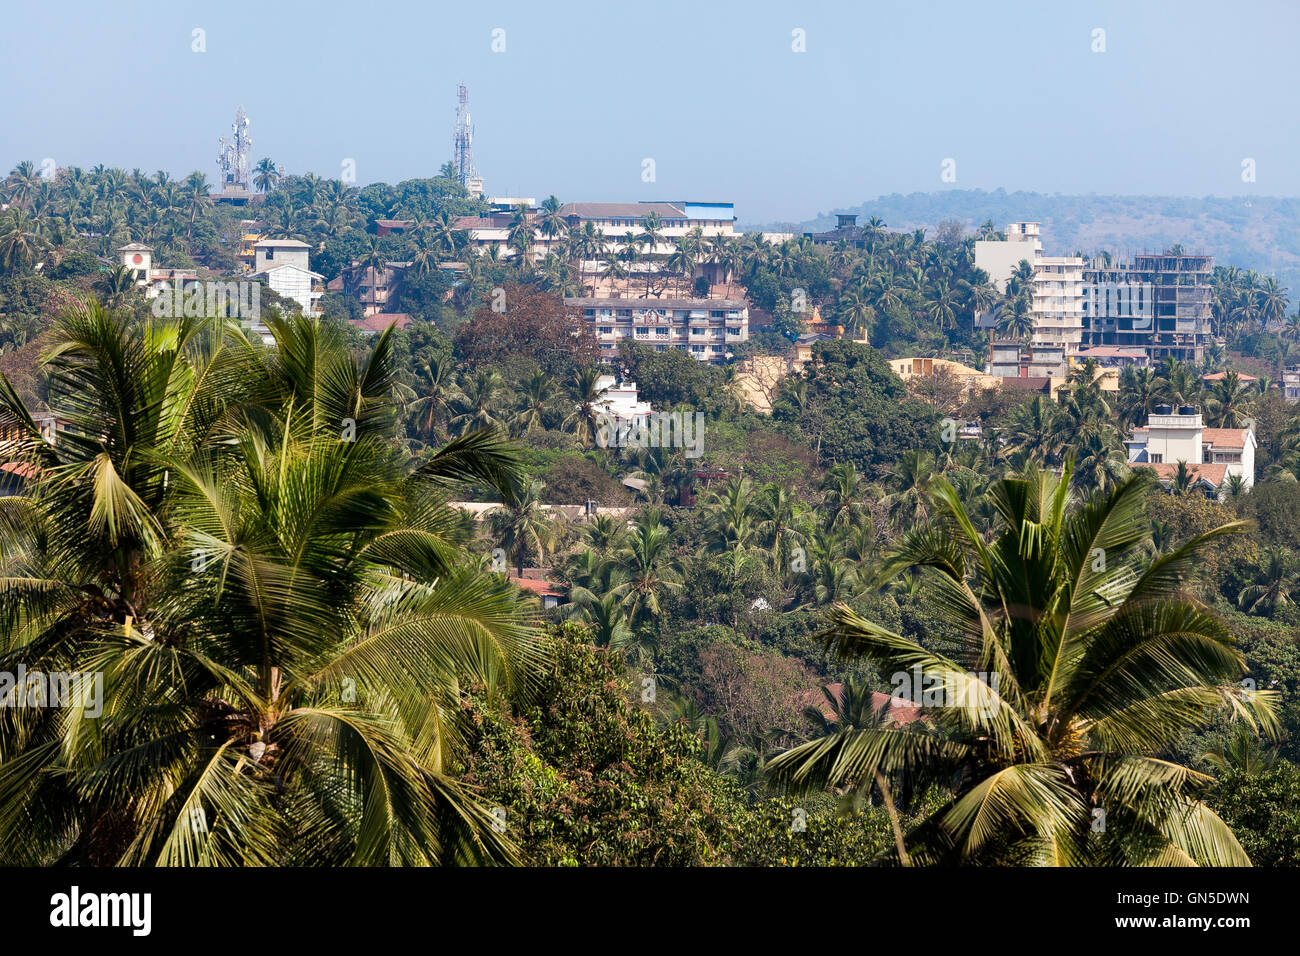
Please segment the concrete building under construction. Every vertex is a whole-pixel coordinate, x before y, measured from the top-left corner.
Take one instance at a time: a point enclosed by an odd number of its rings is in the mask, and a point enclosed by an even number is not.
[[[1143,348],[1154,362],[1167,357],[1200,363],[1211,340],[1212,294],[1210,279],[1214,264],[1212,256],[1176,253],[1134,255],[1130,263],[1112,264],[1094,258],[1084,273],[1084,340],[1090,345]]]

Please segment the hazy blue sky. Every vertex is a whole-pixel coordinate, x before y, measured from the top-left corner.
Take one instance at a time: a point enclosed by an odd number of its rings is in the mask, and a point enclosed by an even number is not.
[[[475,158],[489,193],[596,200],[674,199],[733,200],[742,221],[801,219],[888,193],[958,188],[1191,195],[1299,195],[1300,2],[1126,0],[1122,2],[712,2],[384,3],[92,3],[9,5],[0,62],[0,165],[51,157],[60,165],[110,165],[216,176],[217,143],[242,103],[252,120],[253,160],[269,155],[288,172],[338,176],[345,157],[355,159],[359,183],[432,175],[449,157],[456,83],[468,83],[476,129]],[[1242,159],[1256,160],[1257,182],[1242,183]],[[206,53],[191,52],[193,29],[206,30]],[[956,183],[941,182],[943,159],[956,160]],[[642,182],[642,159],[655,159],[657,181]],[[1094,28],[1105,29],[1106,53],[1092,53]],[[491,51],[494,28],[505,29],[505,53]],[[806,53],[792,52],[794,29],[806,31]]]

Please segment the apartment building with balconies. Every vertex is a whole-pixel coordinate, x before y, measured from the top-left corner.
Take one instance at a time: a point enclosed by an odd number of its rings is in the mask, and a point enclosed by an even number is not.
[[[1064,376],[1069,359],[1084,343],[1083,277],[1085,262],[1081,257],[1044,256],[1039,223],[1031,222],[1009,223],[1003,240],[978,240],[975,244],[975,263],[1001,291],[1005,292],[1012,276],[1023,260],[1032,267],[1030,303],[1033,326],[1031,342],[1035,356],[1040,359],[1039,367],[1029,374],[1056,377]],[[1043,364],[1059,354],[1061,360],[1056,364]],[[978,326],[982,317],[976,316]]]
[[[598,343],[602,360],[615,361],[623,341],[634,341],[661,351],[679,348],[698,360],[720,365],[730,357],[734,346],[748,340],[748,307],[742,299],[630,299],[596,298],[567,298],[564,304],[581,315]]]

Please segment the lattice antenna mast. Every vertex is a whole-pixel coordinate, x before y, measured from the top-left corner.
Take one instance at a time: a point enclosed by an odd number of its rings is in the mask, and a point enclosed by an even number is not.
[[[251,191],[248,158],[252,140],[248,132],[250,122],[242,106],[237,109],[232,129],[232,137],[228,140],[224,137],[219,138],[219,152],[218,163],[221,170],[221,181],[223,188],[229,186]]]
[[[468,103],[468,92],[465,84],[459,84],[457,89],[458,103],[453,139],[453,164],[457,178],[462,186],[468,186],[469,181],[477,175],[473,165],[472,150],[473,128]]]

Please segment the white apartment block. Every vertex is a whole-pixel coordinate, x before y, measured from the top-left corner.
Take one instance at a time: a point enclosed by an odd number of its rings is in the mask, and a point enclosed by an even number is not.
[[[748,309],[744,300],[722,299],[668,299],[570,298],[565,300],[566,305],[580,314],[598,343],[602,361],[617,360],[621,343],[625,340],[632,340],[662,351],[672,348],[684,350],[697,360],[720,364],[730,357],[732,346],[748,340]]]
[[[1035,327],[1031,340],[1036,355],[1043,357],[1044,364],[1030,375],[1064,376],[1067,359],[1081,348],[1084,340],[1084,259],[1080,257],[1049,257],[1043,255],[1039,223],[1020,222],[1007,225],[1005,240],[980,240],[975,243],[975,265],[987,273],[991,281],[1004,293],[1012,274],[1023,260],[1034,268],[1030,305]],[[1059,364],[1049,363],[1058,353],[1061,359]]]
[[[1073,355],[1082,345],[1084,333],[1084,301],[1083,280],[1084,260],[1080,257],[1040,257],[1035,262],[1034,285],[1032,296],[1034,323],[1032,343],[1036,346],[1064,347],[1066,355]]]
[[[321,313],[317,303],[322,294],[319,287],[324,277],[309,270],[309,246],[301,241],[289,239],[269,239],[257,242],[254,246],[254,268],[253,277],[264,277],[268,286],[279,295],[299,302],[304,315],[318,317]]]
[[[1223,487],[1230,476],[1239,474],[1248,488],[1254,485],[1256,439],[1252,428],[1205,428],[1199,410],[1194,406],[1157,405],[1149,416],[1146,428],[1135,428],[1131,438],[1126,443],[1130,465],[1154,468],[1163,484],[1168,485],[1176,474],[1179,462],[1184,462],[1192,472],[1199,487],[1216,496],[1221,496]]]
[[[600,393],[600,398],[595,404],[599,413],[609,418],[616,428],[643,424],[653,411],[651,404],[639,399],[638,389],[635,382],[620,382],[612,375],[601,375],[596,380],[595,387]]]
[[[679,240],[697,227],[707,240],[720,236],[735,236],[733,202],[640,202],[624,203],[578,202],[564,204],[558,212],[568,227],[584,228],[588,223],[607,241],[611,250],[618,251],[625,247],[628,233],[638,236],[644,232],[644,218],[653,212],[658,215],[660,241],[652,250],[640,245],[638,250],[646,254],[669,255],[676,249]],[[504,259],[516,254],[509,244],[514,212],[501,210],[482,217],[469,216],[456,219],[455,229],[467,231],[470,249],[482,254],[495,245]],[[538,262],[545,257],[549,245],[564,238],[562,234],[549,237],[542,233],[538,209],[530,207],[528,213],[535,231],[531,253]]]
[[[1021,261],[1027,261],[1032,265],[1042,254],[1042,245],[1040,237],[1040,227],[1038,223],[1013,223],[1006,228],[1006,240],[976,240],[975,245],[975,265],[987,273],[1000,292],[1005,293],[1008,281]]]

